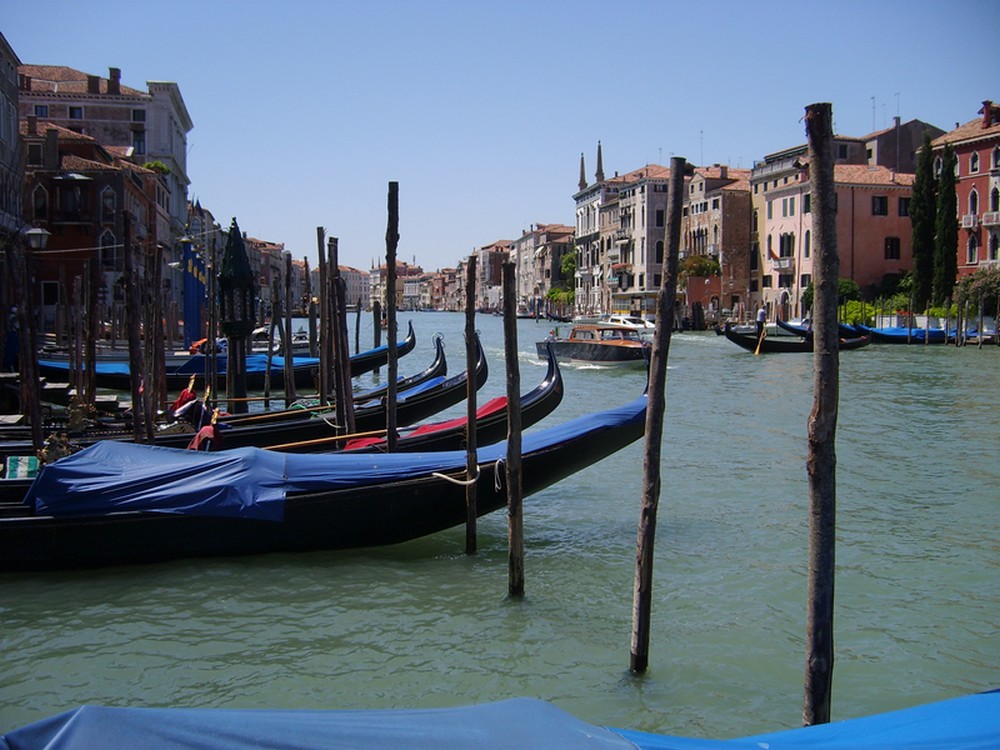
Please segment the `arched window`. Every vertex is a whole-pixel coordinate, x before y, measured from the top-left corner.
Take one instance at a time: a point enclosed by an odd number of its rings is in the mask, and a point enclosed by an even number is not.
[[[979,247],[978,236],[975,234],[970,234],[967,244],[967,264],[971,265],[978,263],[978,251]]]
[[[110,187],[105,187],[101,193],[101,209],[103,222],[114,222],[116,211],[116,196],[114,190]]]
[[[974,215],[978,214],[979,210],[978,199],[978,192],[974,187],[970,192],[968,200],[969,213]]]
[[[34,219],[48,219],[48,191],[41,185],[37,185],[32,194],[32,215]]]
[[[991,190],[990,197],[990,211],[997,212],[995,211],[1000,211],[1000,189],[995,187]]]
[[[992,168],[1000,168],[1000,146],[997,146],[993,149],[991,162],[992,164]]]
[[[664,249],[664,243],[661,239],[656,242],[655,249],[656,257],[655,261],[658,265],[663,263]]]
[[[933,167],[933,172],[936,178],[940,178],[941,173],[943,165],[943,160],[941,156],[937,156],[934,160]]]
[[[989,261],[996,261],[1000,260],[1000,234],[992,233],[990,237],[989,248]]]
[[[119,248],[114,233],[110,230],[105,230],[100,237],[100,265],[103,270],[108,271],[121,271],[124,267],[124,258],[123,254],[118,252]]]
[[[973,152],[970,157],[969,166],[970,170],[970,174],[974,174],[979,172],[979,156],[978,152]]]
[[[759,212],[755,209],[752,214],[752,225],[751,229],[755,234],[758,230],[758,216]]]

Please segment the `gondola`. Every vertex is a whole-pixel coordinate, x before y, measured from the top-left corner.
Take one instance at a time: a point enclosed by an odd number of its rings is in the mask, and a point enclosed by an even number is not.
[[[400,432],[396,447],[396,451],[405,452],[453,450],[466,448],[467,417],[461,417],[451,420],[424,424]],[[563,398],[564,387],[558,363],[554,353],[550,351],[546,374],[536,388],[520,396],[521,427],[525,429],[535,424],[555,410]],[[507,413],[507,397],[501,396],[490,400],[477,409],[476,428],[476,445],[486,445],[506,438],[508,426]],[[387,452],[387,442],[384,436],[352,439],[345,444],[344,450],[355,452]]]
[[[297,411],[278,415],[261,414],[255,421],[254,415],[242,416],[229,423],[223,417],[219,424],[220,439],[224,448],[284,446],[283,451],[310,452],[323,449],[318,441],[331,439],[345,432],[330,420],[331,413],[315,414]],[[467,396],[468,372],[463,372],[450,378],[436,377],[397,394],[396,420],[398,427],[414,424],[458,403]],[[355,404],[355,432],[369,432],[385,429],[386,423],[384,398],[375,398]],[[157,432],[154,437],[154,444],[161,447],[186,448],[194,435],[190,432]],[[475,374],[477,391],[488,379],[488,366],[484,351],[477,337],[478,358]],[[13,456],[33,454],[33,449],[26,442],[0,444],[0,455]],[[74,438],[71,442],[74,447],[86,447],[101,440],[92,438]],[[120,434],[117,440],[126,442],[134,439],[130,434]],[[0,483],[0,499],[9,494]]]
[[[396,544],[462,524],[466,520],[465,451],[377,454],[297,455],[251,448],[205,453],[106,440],[43,468],[21,504],[0,507],[0,571],[58,569],[156,562],[170,559],[356,548]],[[533,494],[629,445],[645,433],[646,394],[624,405],[522,436],[521,461],[523,495]],[[505,506],[508,497],[502,464],[507,448],[503,441],[478,450],[477,511],[481,516]]]
[[[871,337],[873,343],[886,344],[924,344],[926,339],[929,344],[946,343],[949,338],[945,330],[940,328],[932,328],[928,329],[915,327],[911,328],[905,327],[881,327],[875,328],[858,324],[855,326],[859,332]]]
[[[203,376],[206,370],[206,355],[196,354],[170,361],[166,369],[166,383],[168,391],[177,391],[184,388],[192,374]],[[95,376],[97,388],[126,391],[131,390],[131,375],[128,360],[97,363]],[[388,357],[388,345],[381,346],[350,356],[352,378],[386,365]],[[250,390],[263,390],[268,367],[266,354],[251,354],[246,357],[246,387]],[[315,389],[319,358],[295,357],[293,371],[296,388]],[[38,362],[39,376],[54,380],[65,381],[69,379],[69,360],[40,358]],[[270,365],[270,388],[275,389],[284,389],[284,357],[273,356]],[[397,356],[403,356],[413,350],[417,342],[411,320],[406,338],[397,343]],[[218,377],[214,389],[218,392],[226,390],[226,357],[222,355],[217,357]]]
[[[802,337],[812,336],[813,332],[812,326],[800,325],[777,319],[776,324],[779,328],[791,334]],[[838,336],[842,339],[847,339],[856,338],[863,334],[858,331],[853,325],[838,323]]]
[[[813,349],[813,336],[800,337],[796,336],[776,337],[764,336],[762,341],[754,334],[747,334],[737,333],[727,326],[724,331],[725,338],[746,350],[755,353],[811,353]],[[865,336],[839,339],[839,347],[840,351],[856,349],[866,346],[870,343],[870,339]]]

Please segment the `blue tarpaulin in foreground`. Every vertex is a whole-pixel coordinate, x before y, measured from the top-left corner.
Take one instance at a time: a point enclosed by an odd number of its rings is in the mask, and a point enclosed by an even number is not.
[[[2,750],[105,750],[109,748],[156,748],[160,750],[242,750],[248,748],[272,748],[276,750],[358,750],[370,748],[405,748],[409,750],[801,750],[912,748],[946,748],[953,750],[996,748],[1000,743],[1000,692],[970,696],[874,716],[732,740],[704,740],[602,728],[582,721],[546,702],[523,698],[467,707],[414,710],[328,711],[84,707],[20,728],[0,738]]]

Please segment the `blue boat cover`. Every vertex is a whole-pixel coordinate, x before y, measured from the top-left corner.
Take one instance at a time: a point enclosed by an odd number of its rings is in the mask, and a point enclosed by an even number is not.
[[[521,698],[473,706],[437,709],[333,711],[82,707],[21,728],[0,737],[2,750],[105,750],[109,748],[156,748],[160,750],[239,750],[264,747],[279,750],[359,750],[363,748],[405,748],[413,750],[830,750],[834,748],[946,748],[960,750],[997,747],[1000,735],[1000,694],[986,693],[858,719],[731,740],[697,739],[604,728],[582,721],[544,701]]]
[[[41,515],[99,515],[113,512],[142,511],[281,520],[286,493],[328,491],[371,485],[440,473],[465,470],[465,450],[393,454],[287,454],[249,447],[216,452],[201,452],[116,441],[102,441],[44,467],[24,498]],[[595,431],[644,420],[646,400],[645,395],[624,406],[579,418],[547,429],[525,433],[521,441],[524,454]],[[505,441],[479,450],[479,462],[493,462],[506,457]]]

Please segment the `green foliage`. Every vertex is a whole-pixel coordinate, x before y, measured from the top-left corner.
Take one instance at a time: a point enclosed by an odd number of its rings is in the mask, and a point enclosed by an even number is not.
[[[933,172],[933,156],[929,131],[925,133],[923,146],[919,154],[909,208],[912,230],[912,243],[913,263],[911,287],[907,292],[912,291],[916,307],[921,307],[929,301],[932,289],[935,249],[935,218],[937,207],[937,187]]]
[[[571,280],[574,279],[577,266],[576,252],[568,252],[563,254],[560,263],[560,268],[563,279]]]
[[[146,161],[142,166],[146,168],[157,172],[161,174],[167,175],[171,173],[170,168],[160,160]]]
[[[692,255],[683,259],[679,264],[679,278],[684,279],[691,277],[709,277],[721,275],[721,269],[718,262],[706,256],[696,255]]]
[[[550,289],[545,297],[565,309],[571,309],[575,302],[575,289],[560,289],[555,287]]]
[[[849,279],[841,278],[838,281],[838,306],[842,306],[848,301],[854,300],[859,301],[862,299],[861,289],[855,281]],[[814,299],[814,286],[811,281],[803,293],[801,299],[803,310],[812,310]]]
[[[842,307],[840,311],[840,316],[841,322],[852,324],[858,323],[869,326],[873,324],[875,311],[872,305],[859,300],[848,300]]]
[[[972,307],[978,308],[981,303],[985,315],[995,315],[1000,307],[1000,267],[994,266],[981,268],[974,273],[965,277],[956,284],[955,291],[956,307],[960,309],[968,302]]]
[[[934,268],[931,299],[932,304],[940,306],[951,296],[957,275],[957,254],[958,232],[956,183],[955,173],[957,160],[951,144],[946,144],[942,158],[942,166],[938,186],[937,214],[935,228],[935,241]]]

